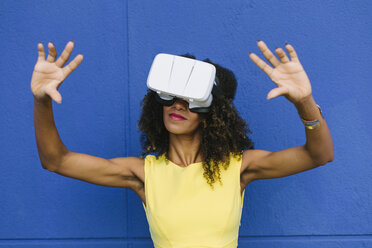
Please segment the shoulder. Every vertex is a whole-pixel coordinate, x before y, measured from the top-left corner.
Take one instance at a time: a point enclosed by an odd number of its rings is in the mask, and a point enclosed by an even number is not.
[[[144,164],[145,168],[146,166],[150,166],[154,164],[155,163],[160,163],[164,161],[166,161],[165,156],[164,154],[159,156],[151,155],[147,155],[144,159]]]
[[[137,175],[136,171],[137,172],[142,166],[143,169],[144,163],[144,159],[137,157],[115,157],[117,158],[112,158],[108,160],[113,164],[116,165],[117,168],[119,168],[124,171],[124,170],[129,172],[128,173],[124,173],[127,174],[130,172],[135,175]]]
[[[143,174],[139,172],[142,172],[144,169],[145,159],[138,157],[131,157],[132,162],[132,166],[131,166],[133,171],[137,176],[141,174]]]
[[[252,149],[251,149],[243,152],[242,159],[242,166],[241,170],[242,172],[244,171],[253,169],[253,162],[258,160],[268,155],[273,152],[264,150]]]
[[[252,149],[243,152],[242,159],[241,171],[240,172],[243,180],[248,182],[248,183],[257,179],[257,175],[259,171],[259,167],[258,167],[256,162],[272,153],[272,152],[264,150]]]
[[[144,167],[144,159],[136,157],[119,157],[115,158],[109,159],[110,163],[112,166],[112,168],[115,168],[116,174],[120,175],[120,180],[124,182],[122,187],[132,189],[134,190],[142,187],[145,178]]]
[[[144,180],[144,167],[145,161],[143,158],[135,157],[120,157],[112,159],[111,160],[111,161],[118,165],[123,167],[124,168],[128,168],[134,176],[138,178],[139,180],[143,182]]]

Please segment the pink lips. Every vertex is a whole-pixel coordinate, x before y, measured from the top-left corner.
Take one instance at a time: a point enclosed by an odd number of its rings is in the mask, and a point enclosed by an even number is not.
[[[185,120],[187,119],[182,116],[174,113],[170,113],[172,114],[169,114],[169,117],[173,120],[180,121]]]

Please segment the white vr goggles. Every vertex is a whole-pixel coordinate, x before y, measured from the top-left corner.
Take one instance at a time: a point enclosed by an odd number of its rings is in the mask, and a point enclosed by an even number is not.
[[[147,87],[158,94],[155,95],[157,99],[162,105],[170,106],[175,102],[177,98],[185,100],[189,103],[189,108],[191,112],[202,113],[207,113],[211,104],[213,99],[213,95],[218,96],[224,95],[218,87],[218,79],[216,76],[216,70],[215,66],[209,63],[185,57],[160,53],[155,58],[152,64],[147,80]]]

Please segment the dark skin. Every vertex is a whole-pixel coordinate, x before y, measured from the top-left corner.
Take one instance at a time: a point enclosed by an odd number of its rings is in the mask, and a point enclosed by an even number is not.
[[[40,160],[43,168],[61,175],[104,186],[129,188],[136,192],[146,205],[144,186],[145,173],[144,168],[144,159],[136,157],[122,157],[107,159],[86,154],[69,151],[61,141],[53,119],[52,99],[61,104],[62,97],[57,90],[67,76],[82,62],[83,58],[81,54],[77,55],[68,65],[64,66],[71,54],[74,44],[70,41],[66,46],[61,56],[56,61],[57,55],[54,44],[48,43],[49,53],[47,59],[41,42],[38,46],[39,56],[33,72],[31,83],[31,89],[34,96],[34,109],[35,133]],[[307,120],[312,120],[316,119],[320,121],[320,127],[313,130],[305,129],[306,135],[306,144],[274,152],[263,150],[247,150],[243,152],[241,171],[241,193],[249,183],[255,180],[284,177],[315,168],[333,160],[333,144],[329,130],[317,107],[312,95],[310,82],[301,64],[293,47],[287,43],[286,48],[289,53],[290,59],[281,48],[274,50],[280,59],[276,58],[263,41],[258,41],[258,47],[269,63],[269,65],[251,52],[250,59],[270,77],[278,87],[268,92],[267,99],[283,96],[294,104],[301,118]],[[201,135],[198,127],[201,121],[198,114],[190,112],[187,101],[177,100],[171,107],[164,106],[163,117],[164,123],[170,135],[169,158],[176,165],[185,167],[191,164],[203,161],[200,146]],[[171,113],[183,116],[185,120],[176,120],[171,118]]]

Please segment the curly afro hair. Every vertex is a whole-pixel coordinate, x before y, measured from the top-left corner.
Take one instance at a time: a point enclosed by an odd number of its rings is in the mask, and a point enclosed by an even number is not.
[[[243,151],[254,148],[253,143],[247,134],[252,133],[247,124],[240,116],[232,101],[235,96],[237,85],[237,81],[232,71],[212,62],[208,58],[203,61],[213,64],[216,68],[216,75],[219,80],[218,86],[225,95],[222,97],[214,97],[209,112],[204,114],[199,114],[202,120],[200,126],[202,136],[200,149],[203,159],[202,165],[204,170],[203,174],[209,185],[213,188],[213,184],[218,181],[222,184],[220,173],[220,168],[228,169],[229,163],[230,155],[237,156],[242,155]],[[141,134],[142,157],[153,152],[157,157],[164,155],[169,161],[169,132],[165,127],[163,121],[163,106],[155,98],[155,92],[149,90],[142,101],[142,113],[138,123]],[[194,55],[188,54],[181,55],[181,56],[195,59]]]

